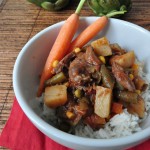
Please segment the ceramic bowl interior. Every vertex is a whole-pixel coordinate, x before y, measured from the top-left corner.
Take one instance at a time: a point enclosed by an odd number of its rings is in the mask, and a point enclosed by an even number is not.
[[[60,22],[45,29],[39,33],[34,36],[23,48],[18,56],[14,67],[13,78],[13,84],[15,93],[19,103],[28,118],[32,121],[35,126],[45,134],[57,142],[71,148],[76,149],[84,149],[88,150],[95,149],[118,149],[127,148],[145,140],[150,136],[150,118],[149,116],[142,125],[143,131],[136,133],[131,136],[115,139],[92,139],[79,137],[65,133],[59,130],[45,122],[40,116],[41,112],[38,101],[36,97],[37,88],[39,84],[39,77],[42,71],[45,61],[52,46],[60,29],[64,22]],[[105,36],[109,39],[110,43],[118,43],[120,46],[129,51],[134,50],[136,54],[137,58],[145,63],[145,69],[144,67],[145,72],[150,73],[150,32],[136,25],[123,21],[115,19],[110,19],[108,24],[103,31],[98,34],[93,40]],[[75,36],[79,34],[82,30],[98,18],[94,17],[84,17],[86,18],[81,18],[79,28]]]

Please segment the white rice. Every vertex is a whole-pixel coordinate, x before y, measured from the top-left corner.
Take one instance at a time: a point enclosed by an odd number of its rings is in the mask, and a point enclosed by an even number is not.
[[[55,109],[52,109],[48,108],[45,104],[44,106],[43,109],[44,107],[43,112],[41,117],[45,120],[52,125],[56,126],[57,124],[57,116],[55,114]]]
[[[140,128],[140,123],[144,121],[147,118],[150,111],[150,75],[145,74],[142,69],[143,67],[143,63],[139,63],[138,61],[135,63],[138,63],[140,67],[139,70],[139,75],[145,80],[148,85],[147,91],[143,92],[142,96],[145,102],[145,110],[146,108],[145,117],[142,119],[141,119],[136,115],[129,114],[127,111],[127,109],[124,109],[123,113],[115,115],[113,118],[111,118],[109,122],[105,124],[104,128],[99,129],[98,131],[94,131],[90,126],[81,124],[77,125],[77,126],[75,129],[75,135],[85,137],[92,138],[103,139],[116,138],[130,135],[136,132],[138,132],[142,130],[141,126]],[[57,123],[57,118],[55,115],[55,110],[47,108],[44,104],[43,114],[42,112],[42,118],[48,122],[53,125],[56,125]]]
[[[105,124],[104,128],[102,128],[97,131],[93,131],[91,127],[89,126],[87,126],[81,125],[76,128],[75,133],[76,135],[85,137],[98,138],[108,139],[109,138],[120,137],[130,135],[136,132],[141,130],[140,126],[139,125],[140,120],[138,116],[129,114],[125,108],[123,112],[123,113],[115,115],[109,122]]]

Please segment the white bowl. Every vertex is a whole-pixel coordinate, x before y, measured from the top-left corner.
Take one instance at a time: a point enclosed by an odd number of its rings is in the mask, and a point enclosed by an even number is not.
[[[45,29],[37,34],[24,46],[19,55],[14,66],[13,79],[14,92],[15,92],[17,99],[21,107],[25,113],[35,126],[40,130],[46,135],[51,138],[55,141],[63,145],[73,149],[86,150],[97,150],[101,149],[102,150],[125,149],[136,145],[144,141],[150,137],[150,118],[149,116],[142,126],[143,130],[130,136],[120,138],[110,139],[96,139],[84,138],[72,135],[61,131],[50,125],[43,120],[39,117],[41,112],[38,105],[38,101],[35,100],[36,96],[37,88],[39,84],[39,75],[40,75],[46,59],[50,50],[59,31],[64,22],[60,22],[49,27]],[[118,43],[124,48],[128,50],[134,50],[139,60],[144,61],[146,65],[145,69],[149,74],[150,72],[150,32],[138,26],[128,22],[115,19],[110,19],[110,20],[106,28],[94,38],[96,39],[99,37],[105,36],[109,39],[110,43]],[[80,19],[80,25],[77,34],[81,32],[87,26],[97,19],[97,17],[86,17]]]

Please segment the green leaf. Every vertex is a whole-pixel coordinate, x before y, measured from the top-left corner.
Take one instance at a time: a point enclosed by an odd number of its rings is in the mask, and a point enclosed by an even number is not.
[[[43,8],[50,11],[54,11],[55,5],[54,3],[48,2],[44,2],[41,4],[42,8]]]
[[[111,12],[106,15],[106,16],[110,18],[111,17],[119,17],[119,16],[124,14],[128,11],[117,11],[115,10]]]
[[[63,8],[69,4],[69,0],[27,0],[30,2],[36,4],[36,5],[41,7],[47,10],[52,11],[59,10]]]
[[[101,16],[105,15],[109,17],[120,17],[120,16],[125,14],[130,9],[132,5],[131,0],[87,0],[88,4],[88,5],[96,15]]]
[[[69,1],[70,0],[57,0],[55,3],[55,10],[59,10],[63,8],[68,5]]]
[[[121,5],[125,5],[128,11],[129,10],[132,8],[132,1],[130,0],[119,0]]]
[[[45,1],[43,0],[28,0],[28,1],[37,5],[37,6],[41,6],[41,3]]]
[[[99,4],[102,8],[103,7],[105,13],[107,13],[113,10],[118,10],[120,7],[120,2],[117,0],[99,0]]]
[[[88,6],[92,9],[94,13],[98,15],[103,12],[103,8],[99,5],[98,0],[87,0]]]

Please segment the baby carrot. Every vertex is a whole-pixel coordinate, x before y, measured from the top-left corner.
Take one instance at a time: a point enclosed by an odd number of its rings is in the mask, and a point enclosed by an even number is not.
[[[86,0],[81,0],[74,14],[71,15],[65,22],[60,31],[52,48],[49,54],[45,65],[41,76],[40,83],[38,90],[37,96],[41,96],[41,95],[43,91],[45,81],[51,77],[52,75],[53,66],[52,65],[55,60],[61,60],[66,54],[70,45],[72,39],[78,27],[79,21],[79,14],[83,5]]]
[[[106,25],[108,21],[108,18],[106,16],[102,16],[102,17],[98,19],[93,23],[90,25],[77,36],[71,43],[68,53],[75,49],[77,47],[81,48],[86,44],[95,36],[96,36],[96,33],[97,35],[99,31],[100,32]]]

